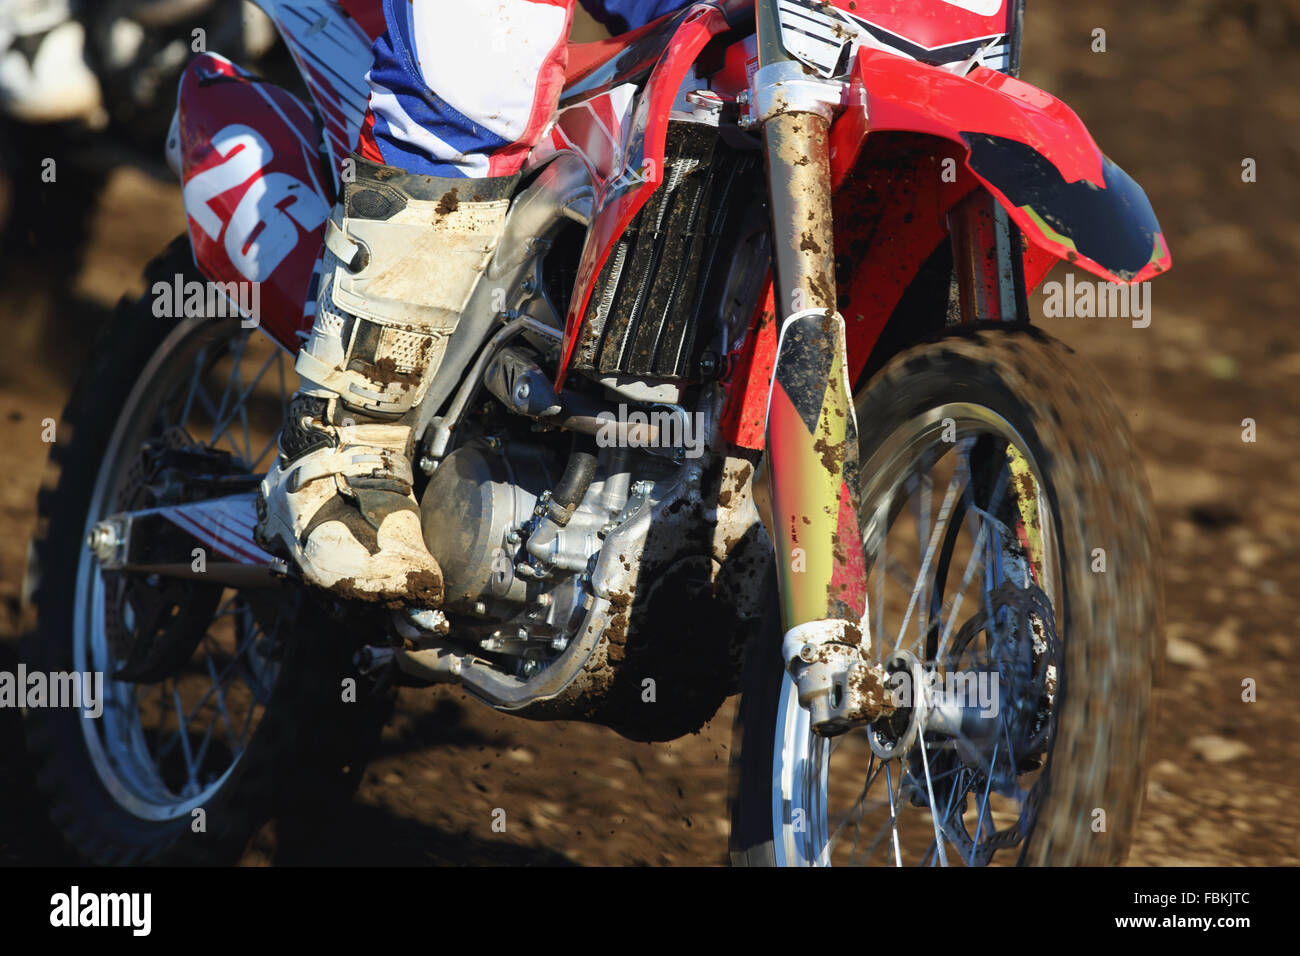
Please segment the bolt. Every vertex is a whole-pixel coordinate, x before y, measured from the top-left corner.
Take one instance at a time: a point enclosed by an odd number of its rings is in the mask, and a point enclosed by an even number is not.
[[[799,655],[800,659],[807,663],[811,663],[817,658],[817,649],[811,644],[804,644],[799,651]]]
[[[538,594],[535,602],[538,607],[549,607],[552,603],[552,597],[549,593]]]
[[[100,522],[93,526],[87,537],[86,544],[99,560],[107,560],[111,558],[114,550],[119,543],[116,527],[110,522]]]
[[[418,466],[425,475],[431,475],[437,469],[437,463],[434,459],[427,455],[422,455],[418,462]]]
[[[558,635],[553,637],[550,643],[550,647],[555,650],[560,651],[564,650],[568,644],[568,638],[562,635]]]
[[[486,604],[482,600],[474,603],[474,614],[481,616],[485,616],[487,611]]]
[[[536,281],[531,277],[527,277],[520,283],[520,290],[526,295],[530,295],[536,291]]]
[[[707,351],[701,355],[699,362],[699,366],[701,377],[707,380],[711,380],[717,375],[720,365],[720,358],[715,352]]]
[[[514,391],[514,396],[516,403],[522,405],[527,402],[531,391],[531,386],[527,379],[519,382]]]

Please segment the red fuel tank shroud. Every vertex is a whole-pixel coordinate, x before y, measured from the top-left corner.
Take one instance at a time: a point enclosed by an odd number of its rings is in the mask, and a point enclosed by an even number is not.
[[[195,57],[182,74],[178,98],[179,151],[188,230],[197,266],[204,276],[216,283],[256,283],[260,328],[293,354],[313,320],[314,302],[306,302],[331,202],[315,145],[320,138],[310,111],[295,97],[275,85],[257,79],[220,55],[208,53]]]
[[[904,45],[918,47],[917,59],[925,59],[924,51],[934,51],[975,40],[1005,35],[1012,31],[1015,8],[1014,0],[830,0],[830,4],[866,24],[869,30],[885,42],[893,42],[880,34],[884,32],[903,41]]]

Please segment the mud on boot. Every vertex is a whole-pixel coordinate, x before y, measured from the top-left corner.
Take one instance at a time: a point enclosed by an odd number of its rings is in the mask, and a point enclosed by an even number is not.
[[[344,596],[394,605],[435,606],[442,600],[442,575],[422,536],[419,509],[413,494],[411,420],[442,360],[448,340],[499,239],[516,177],[471,180],[416,176],[356,157],[357,181],[348,184],[327,225],[315,322],[294,366],[304,382],[293,398],[280,438],[280,458],[262,482],[257,533],[264,546],[298,566],[307,582]]]

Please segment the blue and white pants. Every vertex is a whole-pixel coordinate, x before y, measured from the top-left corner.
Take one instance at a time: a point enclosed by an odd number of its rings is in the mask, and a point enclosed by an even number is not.
[[[373,44],[374,62],[366,78],[370,87],[369,107],[356,150],[368,159],[419,174],[459,177],[507,176],[518,172],[551,118],[563,87],[574,0],[383,0],[387,31]],[[594,17],[615,31],[634,29],[687,4],[691,0],[582,0]]]

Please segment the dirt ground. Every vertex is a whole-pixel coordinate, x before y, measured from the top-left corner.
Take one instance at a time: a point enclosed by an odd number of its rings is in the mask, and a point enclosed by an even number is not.
[[[1188,0],[1178,3],[1029,0],[1022,76],[1071,103],[1108,154],[1147,189],[1173,252],[1174,270],[1153,284],[1151,326],[1135,329],[1124,319],[1052,319],[1041,323],[1099,369],[1125,409],[1139,444],[1162,524],[1169,650],[1154,727],[1149,791],[1130,863],[1153,865],[1300,864],[1300,648],[1295,640],[1300,601],[1300,321],[1294,292],[1300,253],[1300,0]],[[403,691],[397,715],[353,802],[302,838],[266,828],[247,849],[245,863],[661,864],[720,864],[726,861],[726,788],[733,707],[729,703],[701,733],[666,745],[633,744],[600,727],[519,722],[446,691]],[[137,287],[139,270],[184,224],[177,189],[136,169],[118,168],[95,206],[85,208],[89,228],[82,257],[64,231],[82,210],[75,199],[53,200],[44,225],[33,218],[5,259],[0,314],[7,337],[0,356],[0,629],[0,670],[13,661],[13,640],[33,620],[18,598],[46,450],[41,419],[56,416],[84,355],[86,340],[120,295]],[[24,774],[16,713],[0,710],[0,863],[37,863],[62,859]],[[506,833],[490,828],[495,807],[507,811]],[[1242,182],[1242,161],[1256,160],[1257,182]],[[1257,702],[1241,701],[1244,678],[1256,682]],[[19,175],[5,190],[9,203],[28,186]],[[1097,28],[1106,30],[1107,53],[1091,50]],[[1241,440],[1246,418],[1256,422],[1257,442]]]

